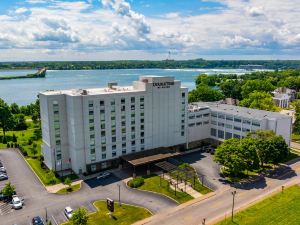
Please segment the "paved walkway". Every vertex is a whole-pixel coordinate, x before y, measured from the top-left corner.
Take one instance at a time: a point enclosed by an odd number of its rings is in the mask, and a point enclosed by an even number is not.
[[[164,178],[162,174],[161,174],[160,176],[164,179],[170,181],[171,181],[171,185],[170,185],[172,189],[175,189],[175,184],[178,191],[178,189],[180,190],[184,192],[184,191],[188,194],[192,196],[194,198],[198,198],[202,196],[202,194],[198,192],[191,187],[191,184],[187,183],[186,186],[184,182],[180,183],[177,184],[179,185],[176,185],[177,181],[173,178],[166,174],[164,174]]]
[[[56,193],[60,190],[64,188],[66,188],[69,186],[62,183],[59,184],[54,185],[50,186],[47,186],[45,187],[48,192],[51,193]],[[71,184],[73,186],[79,184],[81,185],[82,181],[83,180],[78,180],[80,181],[76,181]]]

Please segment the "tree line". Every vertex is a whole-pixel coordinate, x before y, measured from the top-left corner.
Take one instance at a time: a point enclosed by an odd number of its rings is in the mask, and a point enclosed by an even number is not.
[[[272,111],[277,111],[278,109],[272,99],[270,92],[279,87],[285,87],[296,90],[298,93],[300,90],[300,69],[295,70],[290,70],[254,72],[249,74],[239,75],[234,74],[230,75],[218,74],[220,75],[210,75],[202,74],[197,77],[195,81],[196,85],[196,89],[191,91],[189,94],[189,102],[202,101],[217,101],[226,98],[232,98],[238,100],[241,106],[257,109]]]
[[[169,69],[192,68],[231,68],[235,69],[239,68],[243,65],[259,65],[266,69],[293,69],[300,68],[300,60],[206,60],[199,58],[201,59],[183,60],[162,60],[158,61],[144,60],[128,60],[106,61],[71,61],[31,62],[4,62],[0,63],[0,69],[35,69],[47,67],[50,70],[80,70],[103,69],[140,69],[149,68],[147,69],[156,68]]]

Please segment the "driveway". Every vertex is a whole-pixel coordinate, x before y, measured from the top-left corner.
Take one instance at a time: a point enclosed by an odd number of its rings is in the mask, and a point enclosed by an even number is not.
[[[168,198],[155,194],[132,189],[127,187],[121,179],[113,175],[110,178],[101,180],[93,179],[87,181],[82,184],[82,188],[77,192],[67,195],[58,195],[48,193],[31,170],[18,152],[13,150],[0,150],[0,158],[7,169],[9,179],[16,188],[17,194],[25,199],[25,205],[23,209],[14,211],[10,211],[1,216],[1,224],[7,225],[16,223],[20,225],[24,224],[28,225],[32,217],[39,215],[45,219],[47,211],[48,220],[51,220],[53,224],[59,224],[67,220],[63,214],[63,210],[66,206],[70,206],[75,209],[81,206],[85,207],[90,211],[96,211],[92,203],[97,200],[104,200],[109,197],[118,202],[118,183],[121,187],[121,202],[132,204],[148,208],[151,212],[156,213],[168,209],[177,205],[178,204]],[[4,185],[7,181],[1,181],[0,187]]]
[[[216,190],[220,189],[225,186],[224,181],[224,180],[221,176],[220,171],[220,167],[217,163],[213,161],[213,157],[214,156],[209,153],[201,153],[200,151],[192,153],[191,153],[178,157],[179,160],[188,163],[195,168],[196,171],[200,179],[201,180],[203,176],[203,181],[204,185],[212,189],[212,190]]]

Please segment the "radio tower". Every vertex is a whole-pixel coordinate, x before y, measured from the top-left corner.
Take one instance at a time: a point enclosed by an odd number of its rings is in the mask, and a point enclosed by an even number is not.
[[[171,51],[169,49],[168,54],[167,60],[169,60],[167,61],[171,60]]]

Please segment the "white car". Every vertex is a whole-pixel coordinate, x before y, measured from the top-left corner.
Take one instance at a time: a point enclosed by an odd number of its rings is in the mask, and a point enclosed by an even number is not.
[[[64,209],[64,213],[69,220],[71,218],[73,213],[73,209],[69,206],[68,206]]]
[[[0,167],[0,172],[6,172],[6,169],[4,167]]]
[[[12,208],[15,209],[21,209],[23,206],[23,202],[19,197],[15,196],[14,196],[12,200]]]

